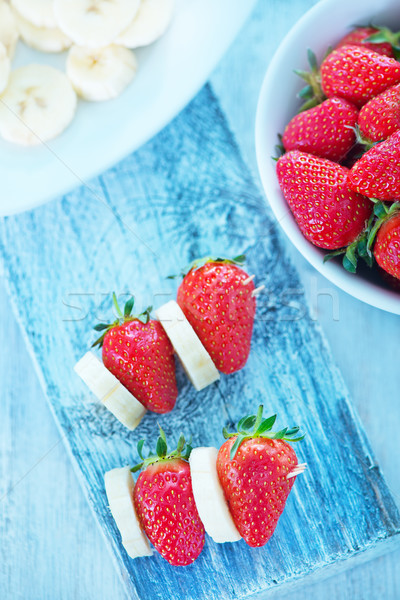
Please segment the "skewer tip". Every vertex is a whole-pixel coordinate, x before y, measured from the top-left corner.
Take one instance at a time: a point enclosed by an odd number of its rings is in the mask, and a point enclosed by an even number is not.
[[[258,295],[265,287],[265,285],[262,285],[257,288],[256,288],[252,291],[251,296],[254,297]]]
[[[255,277],[254,273],[253,275],[250,276],[246,279],[242,281],[243,285],[246,285],[252,281]]]

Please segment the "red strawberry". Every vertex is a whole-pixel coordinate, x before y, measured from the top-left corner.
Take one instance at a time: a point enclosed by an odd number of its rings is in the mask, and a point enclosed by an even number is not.
[[[387,138],[400,128],[400,83],[383,92],[371,100],[361,108],[358,118],[358,125],[362,136],[368,140],[375,142],[381,141]]]
[[[377,233],[373,251],[376,260],[378,264],[385,272],[399,280],[400,280],[400,202],[387,209],[388,213],[379,228]]]
[[[109,325],[105,324],[96,325],[95,330],[104,332],[94,345],[102,345],[102,355],[104,366],[149,410],[159,413],[164,413],[172,410],[176,402],[177,394],[174,354],[173,348],[166,334],[159,321],[150,320],[151,307],[139,316],[131,316],[133,305],[133,298],[125,304],[124,316],[119,308],[114,293],[113,298],[119,317],[116,321]]]
[[[168,454],[164,431],[160,428],[160,436],[157,443],[157,454],[144,459],[142,463],[131,470],[135,471],[142,467],[143,469],[138,478],[134,491],[134,500],[135,508],[142,526],[149,539],[160,554],[171,564],[177,566],[189,565],[197,558],[203,549],[205,537],[204,528],[197,511],[193,494],[189,464],[187,460],[189,456],[191,448],[187,445],[183,436],[179,439],[177,450]],[[138,445],[139,455],[143,458],[142,453],[143,439]]]
[[[347,45],[354,45],[369,49],[383,55],[394,58],[394,54],[392,46],[389,42],[374,43],[363,41],[367,38],[375,34],[379,33],[379,29],[371,27],[360,27],[355,29],[341,39],[335,47],[338,48]]]
[[[314,107],[298,114],[290,121],[285,130],[282,139],[283,145],[286,151],[299,150],[335,161],[340,161],[347,155],[355,142],[354,128],[357,122],[358,110],[353,104],[340,98],[331,98]]]
[[[255,297],[251,294],[254,290],[254,284],[245,271],[239,268],[238,264],[243,264],[244,257],[237,257],[233,261],[222,259],[209,258],[196,261],[185,276],[178,290],[177,301],[182,310],[219,371],[227,374],[232,373],[242,368],[246,363],[250,350],[251,341],[256,304]]]
[[[219,479],[234,522],[239,532],[248,545],[255,547],[263,546],[273,534],[294,482],[295,475],[304,470],[305,465],[299,465],[294,451],[285,440],[293,442],[301,440],[305,436],[297,436],[300,427],[286,428],[276,433],[271,431],[277,415],[262,420],[262,405],[256,415],[246,417],[238,423],[238,433],[230,434],[224,429],[224,435],[229,438],[219,450],[217,460],[217,470]]]
[[[321,66],[321,80],[322,88],[327,97],[342,97],[352,102],[357,106],[361,106],[367,102],[373,97],[400,81],[400,64],[392,58],[378,54],[371,50],[357,46],[344,46],[335,50],[326,57]]]
[[[392,200],[400,197],[400,129],[384,141],[374,146],[363,155],[355,164],[350,171],[348,181],[349,187],[353,190],[372,198],[376,198],[382,200]]]
[[[316,246],[327,249],[338,249],[349,245],[362,233],[371,214],[373,205],[368,199],[348,189],[348,169],[326,159],[320,158],[298,151],[293,151],[286,154],[279,159],[277,165],[277,175],[281,189],[304,236]]]

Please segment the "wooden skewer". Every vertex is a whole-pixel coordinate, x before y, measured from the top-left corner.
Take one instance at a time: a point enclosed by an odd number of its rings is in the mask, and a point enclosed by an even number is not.
[[[294,477],[298,475],[303,473],[305,471],[293,471],[287,475],[286,479],[289,479]]]
[[[306,470],[307,466],[307,463],[297,464],[296,467],[287,475],[286,479],[288,479],[296,476],[302,473]]]
[[[303,471],[307,468],[305,467],[301,467],[297,468],[297,467],[293,469],[292,472]]]
[[[242,282],[244,284],[242,285],[246,285],[252,281],[255,277],[255,275],[254,274],[250,276]]]
[[[251,296],[254,297],[258,295],[265,287],[265,285],[262,285],[252,291]]]

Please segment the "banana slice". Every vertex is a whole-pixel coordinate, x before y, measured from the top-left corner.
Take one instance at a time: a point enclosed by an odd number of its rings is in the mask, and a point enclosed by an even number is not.
[[[188,376],[195,388],[199,391],[219,379],[219,373],[209,355],[200,341],[192,327],[189,323],[179,305],[174,301],[170,301],[155,311],[156,315],[167,334]]]
[[[22,39],[29,46],[40,51],[54,53],[61,52],[67,49],[71,46],[71,40],[57,27],[47,27],[34,25],[15,10],[14,13],[18,29]]]
[[[55,0],[54,5],[56,19],[59,26],[77,45],[94,48],[109,46],[123,30],[128,23],[132,21],[139,8],[140,0]]]
[[[143,406],[118,380],[104,365],[93,352],[87,352],[82,358],[74,367],[75,372],[79,375],[93,393],[121,423],[131,430],[135,429],[146,412],[146,410]]]
[[[9,6],[4,0],[0,0],[0,41],[6,48],[9,57],[11,60],[14,54],[17,41],[19,36],[14,16],[12,11]]]
[[[129,467],[124,468],[117,468],[105,473],[104,479],[106,492],[110,510],[118,528],[121,534],[122,543],[131,558],[135,558],[153,555],[147,538],[141,528],[135,509],[133,500],[134,482]]]
[[[241,536],[238,531],[231,516],[217,473],[216,464],[218,452],[216,448],[212,447],[198,447],[192,450],[189,460],[193,492],[196,506],[206,531],[213,539],[216,543],[234,542],[240,540]]]
[[[39,144],[55,137],[63,131],[71,122],[75,114],[77,99],[71,84],[65,74],[58,70],[46,65],[31,64],[12,71],[7,88],[1,97],[0,110],[0,134],[6,140],[26,146]]]
[[[0,41],[0,94],[5,90],[8,84],[10,73],[11,67],[10,60],[8,56],[7,51],[4,45]]]
[[[116,42],[129,48],[135,48],[148,45],[154,42],[164,34],[173,16],[174,0],[142,0],[138,12],[129,26],[117,37]]]
[[[11,4],[18,12],[22,16],[31,23],[39,27],[56,27],[57,24],[54,13],[54,0],[11,0]]]
[[[68,76],[76,92],[83,98],[90,101],[101,101],[114,98],[121,94],[134,77],[137,69],[137,61],[132,51],[118,45],[111,45],[100,49],[91,49],[73,46],[68,55],[66,67]]]

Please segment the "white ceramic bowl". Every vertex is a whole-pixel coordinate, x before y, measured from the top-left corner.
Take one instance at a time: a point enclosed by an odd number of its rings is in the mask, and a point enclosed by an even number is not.
[[[324,253],[305,239],[297,225],[280,190],[276,175],[276,162],[270,158],[275,155],[278,132],[282,133],[286,125],[296,112],[300,103],[295,94],[303,87],[302,80],[292,72],[296,68],[307,69],[307,49],[311,48],[320,60],[329,45],[333,45],[350,30],[354,24],[385,24],[397,31],[400,27],[400,4],[398,0],[322,0],[304,15],[283,40],[271,62],[264,79],[259,98],[256,121],[256,146],[258,166],[262,182],[267,198],[280,225],[294,245],[313,266],[329,280],[351,295],[371,305],[396,314],[400,314],[400,293],[386,288],[379,276],[373,273],[360,276],[351,274],[344,270],[341,264],[333,261],[323,263]]]

